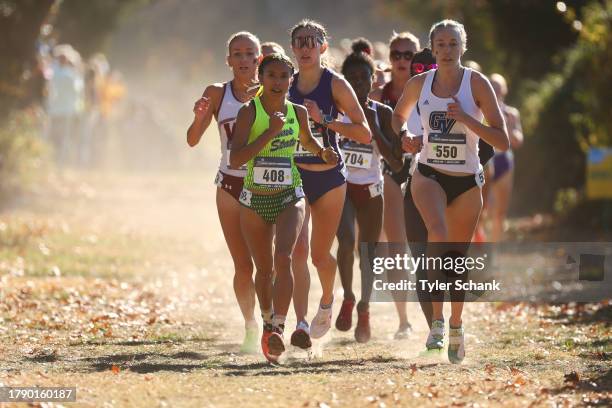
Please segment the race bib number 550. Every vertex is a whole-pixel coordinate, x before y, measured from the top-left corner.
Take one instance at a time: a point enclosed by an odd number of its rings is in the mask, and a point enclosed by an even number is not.
[[[450,134],[430,133],[428,136],[427,159],[427,163],[438,164],[461,165],[466,163],[466,134]]]

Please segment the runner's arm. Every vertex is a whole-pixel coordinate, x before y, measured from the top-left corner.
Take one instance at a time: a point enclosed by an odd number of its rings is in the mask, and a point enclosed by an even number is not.
[[[506,151],[509,147],[509,140],[505,122],[499,106],[493,89],[488,79],[478,72],[473,72],[471,80],[474,97],[484,116],[486,125],[466,114],[464,124],[486,142],[491,145],[498,151]]]
[[[334,100],[339,109],[351,120],[351,123],[344,123],[336,119],[326,127],[350,139],[360,143],[367,144],[371,143],[371,132],[364,113],[352,88],[344,78],[338,77],[334,77],[332,81],[332,92]]]
[[[394,172],[400,171],[403,165],[402,157],[396,157],[393,152],[393,143],[399,143],[399,138],[393,131],[391,124],[391,120],[393,111],[387,105],[379,105],[379,111],[380,127],[376,126],[371,126],[373,138],[382,156]]]
[[[258,154],[265,146],[279,131],[267,129],[255,140],[248,145],[248,139],[250,131],[255,119],[255,109],[252,103],[240,108],[237,117],[232,140],[232,146],[230,154],[230,167],[236,169],[240,167]]]
[[[198,144],[203,134],[210,124],[213,116],[219,106],[221,100],[223,89],[223,85],[219,84],[213,84],[206,88],[201,98],[196,103],[196,107],[204,98],[208,99],[208,108],[201,114],[194,112],[194,118],[187,131],[187,143],[192,147]]]
[[[314,155],[318,155],[324,147],[318,141],[312,134],[311,130],[308,124],[308,114],[307,110],[303,106],[294,104],[294,106],[299,124],[299,139],[302,146],[308,151]]]
[[[399,99],[393,112],[391,123],[392,129],[394,133],[401,136],[401,130],[407,123],[410,113],[416,104],[422,88],[425,76],[425,74],[420,74],[407,81],[404,87],[402,94]]]

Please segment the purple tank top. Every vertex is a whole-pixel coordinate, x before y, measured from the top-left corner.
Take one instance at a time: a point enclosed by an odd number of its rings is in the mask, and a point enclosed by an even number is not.
[[[332,85],[333,73],[329,69],[324,68],[318,85],[312,92],[306,95],[301,94],[297,87],[299,76],[299,72],[294,75],[292,84],[289,90],[289,100],[294,103],[303,105],[304,99],[309,99],[317,102],[324,115],[331,115],[335,120],[338,115],[338,109],[333,99],[332,92]],[[326,147],[332,147],[339,157],[339,164],[341,164],[343,159],[339,149],[336,134],[335,132],[309,119],[312,134]],[[307,152],[298,145],[294,159],[295,163],[322,164],[326,163],[322,159]]]

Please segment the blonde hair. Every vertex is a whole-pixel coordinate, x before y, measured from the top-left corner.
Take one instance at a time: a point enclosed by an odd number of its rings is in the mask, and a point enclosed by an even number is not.
[[[435,33],[438,29],[447,28],[451,28],[456,29],[459,33],[462,46],[462,52],[467,51],[467,34],[465,30],[464,25],[454,20],[450,19],[446,19],[433,24],[430,30],[429,35],[430,48],[433,50],[433,40]]]
[[[506,95],[508,91],[508,88],[507,83],[505,79],[501,74],[497,73],[494,73],[490,75],[490,79],[491,83],[498,83],[501,89],[502,97]]]
[[[238,39],[243,38],[249,39],[249,40],[253,41],[256,45],[257,54],[258,56],[261,52],[261,46],[259,38],[255,35],[247,31],[241,31],[235,33],[231,35],[227,42],[227,46],[228,52],[229,53],[231,47],[233,42]]]
[[[393,31],[388,44],[390,48],[394,43],[402,40],[406,40],[410,41],[415,44],[417,51],[421,49],[420,42],[418,38],[415,35],[408,31],[404,31],[399,33]]]

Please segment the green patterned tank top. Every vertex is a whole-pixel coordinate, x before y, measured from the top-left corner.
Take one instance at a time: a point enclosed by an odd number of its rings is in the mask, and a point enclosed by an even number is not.
[[[257,155],[247,162],[247,173],[244,180],[244,185],[246,189],[263,192],[271,192],[280,191],[292,187],[298,187],[302,184],[299,172],[294,162],[294,154],[299,138],[299,124],[293,103],[286,101],[287,111],[285,124],[280,132],[268,142],[265,146]],[[256,111],[255,119],[249,135],[248,141],[249,145],[268,129],[270,119],[263,106],[259,97],[255,97],[253,101]]]

